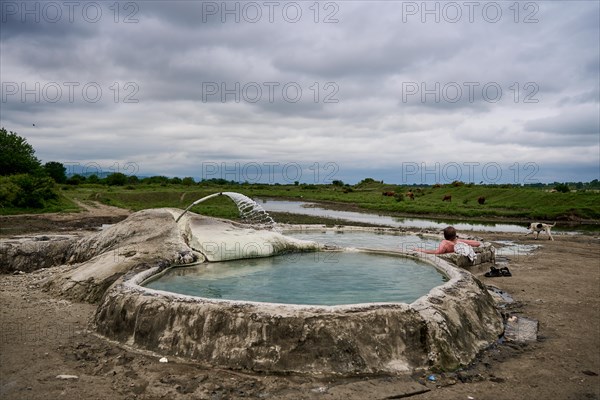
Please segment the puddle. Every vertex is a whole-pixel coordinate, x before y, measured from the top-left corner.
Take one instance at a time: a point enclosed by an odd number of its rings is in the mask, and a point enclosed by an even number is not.
[[[514,302],[514,300],[512,296],[508,293],[494,286],[488,285],[487,287],[488,291],[492,292],[495,295],[502,299],[503,304],[510,304]]]
[[[526,256],[530,255],[537,249],[542,245],[535,244],[522,244],[511,241],[505,240],[507,241],[495,241],[493,242],[496,248],[496,252],[497,262],[504,261],[508,259],[514,260],[521,256]]]

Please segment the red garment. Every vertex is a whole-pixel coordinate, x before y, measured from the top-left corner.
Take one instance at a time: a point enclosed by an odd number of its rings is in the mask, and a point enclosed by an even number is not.
[[[437,250],[433,251],[424,250],[422,251],[431,254],[437,254],[454,253],[454,246],[456,242],[460,242],[465,243],[473,247],[478,247],[481,245],[480,242],[472,240],[458,239],[451,241],[444,239],[440,244]]]

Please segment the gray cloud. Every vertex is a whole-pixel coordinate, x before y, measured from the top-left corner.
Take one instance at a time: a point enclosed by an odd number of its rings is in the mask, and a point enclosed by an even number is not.
[[[115,163],[137,162],[141,174],[174,174],[200,177],[201,163],[297,162],[306,168],[314,163],[337,163],[340,175],[353,182],[364,178],[360,171],[375,171],[390,178],[404,163],[497,162],[505,166],[537,160],[540,152],[551,156],[544,178],[560,170],[564,180],[591,180],[597,177],[599,124],[599,4],[592,2],[521,2],[518,16],[509,3],[480,3],[469,21],[467,7],[458,3],[462,15],[456,22],[447,2],[428,2],[428,7],[439,7],[439,17],[421,12],[422,2],[319,2],[318,16],[313,2],[278,2],[269,21],[269,9],[260,2],[227,2],[239,15],[223,13],[223,2],[151,1],[120,3],[117,15],[112,3],[99,3],[102,13],[95,23],[93,14],[81,14],[90,2],[82,2],[69,21],[64,7],[63,18],[51,23],[54,14],[22,15],[22,2],[3,2],[0,36],[2,93],[0,124],[25,136],[43,160],[102,164],[106,168]],[[492,23],[494,4],[501,6],[500,20]],[[55,85],[61,86],[62,96],[56,100]],[[299,6],[302,18],[292,23]],[[68,81],[75,87],[70,100]],[[487,4],[491,14],[481,13]],[[580,170],[572,168],[576,157]],[[98,87],[103,95],[94,99]],[[303,96],[295,98],[298,87]]]
[[[528,131],[546,132],[560,135],[565,138],[572,140],[573,136],[584,135],[593,135],[597,140],[600,135],[600,118],[598,104],[593,106],[581,107],[562,111],[559,115],[538,119],[528,121],[525,125],[525,129]]]

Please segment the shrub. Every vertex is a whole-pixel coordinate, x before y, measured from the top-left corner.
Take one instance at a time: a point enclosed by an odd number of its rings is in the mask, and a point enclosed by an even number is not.
[[[397,202],[400,202],[404,200],[404,194],[402,193],[398,193],[394,195],[394,199],[395,198]]]
[[[78,174],[75,174],[66,180],[66,183],[69,185],[78,185],[86,180],[87,179],[83,176]]]
[[[4,177],[0,176],[0,207],[12,207],[20,193],[21,189],[19,186],[12,181],[11,177]]]
[[[557,192],[566,193],[570,192],[570,189],[568,185],[563,183],[564,184],[559,184],[554,187],[554,188]]]
[[[364,179],[358,183],[358,186],[367,184],[371,184],[377,182],[372,178],[366,178]]]
[[[181,183],[186,186],[190,186],[196,183],[193,177],[184,177]]]
[[[53,178],[41,175],[21,174],[3,178],[1,182],[0,197],[0,204],[4,207],[31,208],[43,208],[48,200],[56,199],[58,196],[55,190]]]
[[[126,184],[128,180],[127,176],[125,174],[117,172],[109,175],[106,178],[104,182],[110,186],[122,186]]]

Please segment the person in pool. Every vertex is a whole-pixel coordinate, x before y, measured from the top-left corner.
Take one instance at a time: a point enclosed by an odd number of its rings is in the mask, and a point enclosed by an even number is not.
[[[482,244],[480,242],[472,240],[458,239],[455,227],[449,226],[443,230],[444,238],[437,249],[435,250],[417,249],[419,251],[430,254],[438,254],[453,253],[455,244],[461,242],[473,247],[478,247]]]

